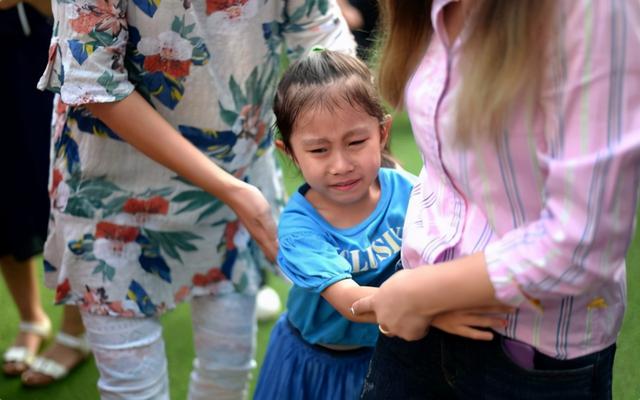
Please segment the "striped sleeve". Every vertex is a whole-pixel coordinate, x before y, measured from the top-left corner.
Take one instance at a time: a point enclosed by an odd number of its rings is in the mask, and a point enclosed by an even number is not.
[[[637,28],[632,21],[638,21],[638,5],[632,1],[621,0],[608,2],[566,2],[565,23],[560,46],[562,78],[543,94],[555,104],[554,117],[561,122],[554,144],[547,149],[540,149],[540,160],[547,172],[544,184],[544,206],[539,219],[507,233],[499,240],[487,246],[485,256],[490,276],[499,300],[519,307],[526,299],[556,298],[584,293],[608,280],[612,280],[625,269],[624,259],[633,234],[640,175],[640,45]]]

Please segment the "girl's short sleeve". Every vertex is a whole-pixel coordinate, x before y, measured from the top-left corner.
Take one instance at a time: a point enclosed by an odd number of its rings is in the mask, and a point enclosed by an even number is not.
[[[129,81],[125,67],[125,58],[128,36],[128,28],[126,16],[127,0],[55,0],[53,4],[54,26],[49,52],[48,64],[38,84],[38,88],[42,90],[47,89],[60,94],[63,102],[72,105],[118,101],[128,96],[134,89],[133,84]]]
[[[329,286],[341,280],[351,278],[351,266],[347,260],[339,254],[337,248],[324,237],[312,231],[306,231],[289,234],[279,239],[278,263],[283,272],[295,285],[318,294]]]

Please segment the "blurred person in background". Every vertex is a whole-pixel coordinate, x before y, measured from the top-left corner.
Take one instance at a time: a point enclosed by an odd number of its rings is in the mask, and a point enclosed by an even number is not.
[[[26,385],[44,385],[62,377],[88,355],[79,312],[75,306],[64,307],[61,329],[52,345],[40,356],[36,356],[44,340],[51,336],[51,323],[41,304],[36,263],[36,256],[41,253],[46,236],[49,213],[47,186],[51,116],[53,95],[36,90],[37,80],[46,63],[46,55],[52,28],[50,2],[45,0],[37,0],[21,3],[11,0],[1,0],[0,5],[0,37],[2,42],[4,62],[0,64],[0,78],[4,92],[0,100],[4,152],[0,158],[4,193],[0,198],[0,268],[6,284],[17,308],[20,319],[17,335],[12,345],[4,352],[2,370],[8,376],[21,376]]]

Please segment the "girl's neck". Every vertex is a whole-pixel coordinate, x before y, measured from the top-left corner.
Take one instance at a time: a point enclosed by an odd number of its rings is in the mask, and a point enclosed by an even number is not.
[[[375,210],[381,195],[381,191],[379,179],[376,179],[368,191],[366,196],[356,202],[348,204],[341,204],[328,201],[311,188],[305,193],[305,198],[324,219],[332,226],[339,229],[345,229],[353,227],[365,221]]]

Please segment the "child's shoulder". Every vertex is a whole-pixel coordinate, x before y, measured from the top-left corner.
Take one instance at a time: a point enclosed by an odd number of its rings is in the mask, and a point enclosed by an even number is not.
[[[395,184],[400,185],[406,186],[407,185],[412,187],[416,182],[418,178],[413,174],[401,168],[384,168],[384,167],[380,169],[380,174],[382,177]]]
[[[287,234],[299,231],[306,231],[310,230],[319,231],[320,229],[316,213],[312,206],[308,203],[304,197],[299,191],[293,192],[282,213],[279,219],[278,230],[278,234],[281,235]]]

